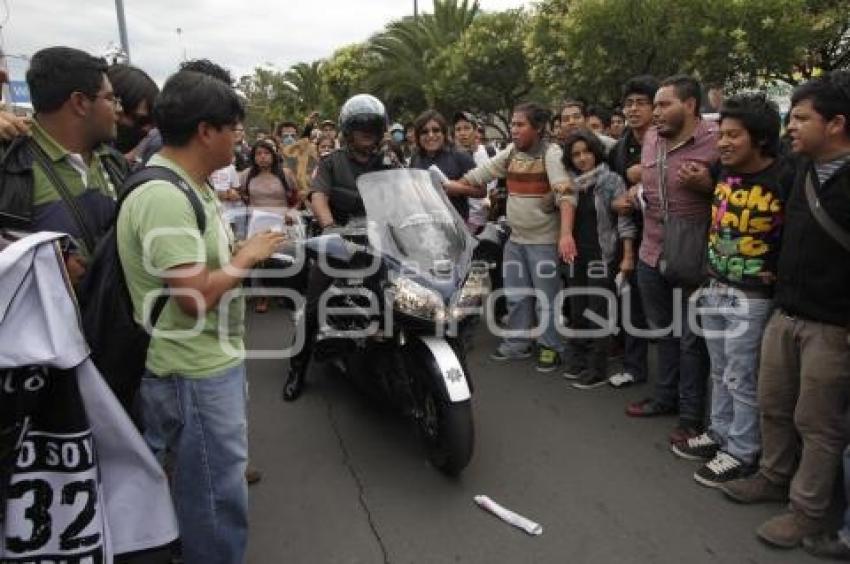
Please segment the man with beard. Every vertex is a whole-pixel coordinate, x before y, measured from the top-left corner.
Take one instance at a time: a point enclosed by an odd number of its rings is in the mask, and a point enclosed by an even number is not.
[[[128,64],[116,64],[109,67],[107,75],[117,96],[121,101],[121,109],[118,114],[117,136],[115,142],[115,148],[124,155],[129,163],[135,163],[138,157],[138,146],[153,127],[152,112],[154,101],[159,91],[158,87],[151,77],[141,69]]]
[[[120,102],[107,75],[107,62],[79,50],[66,47],[50,47],[37,52],[33,57],[26,76],[35,113],[30,136],[16,137],[5,146],[0,173],[3,190],[0,196],[0,227],[29,231],[49,230],[69,233],[72,243],[66,255],[68,268],[72,281],[77,282],[84,273],[86,260],[114,218],[115,198],[126,172],[126,160],[107,144],[115,138]]]
[[[317,224],[324,230],[347,223],[352,217],[363,216],[365,212],[356,184],[357,178],[363,174],[388,168],[379,149],[387,128],[387,115],[383,103],[371,95],[359,94],[346,101],[340,112],[340,130],[344,140],[344,150],[335,151],[320,161],[308,196]],[[332,279],[317,263],[310,269],[306,292],[306,309],[304,313],[305,333],[304,344],[299,352],[291,358],[288,377],[284,386],[283,397],[284,401],[293,401],[300,396],[311,356],[313,345],[318,328],[318,305],[323,293],[331,285]]]
[[[655,95],[653,116],[656,124],[643,137],[641,157],[641,177],[646,202],[643,237],[637,269],[638,283],[647,317],[652,328],[665,333],[659,339],[659,357],[655,396],[627,405],[626,413],[633,417],[649,417],[679,412],[679,424],[670,436],[671,443],[681,442],[702,433],[705,386],[709,369],[707,352],[704,341],[693,331],[690,296],[696,288],[686,288],[668,279],[662,270],[664,261],[677,258],[662,256],[665,244],[667,216],[685,219],[693,222],[708,221],[711,213],[712,181],[696,175],[718,159],[716,124],[703,121],[700,116],[701,87],[698,81],[686,75],[677,75],[664,80]]]

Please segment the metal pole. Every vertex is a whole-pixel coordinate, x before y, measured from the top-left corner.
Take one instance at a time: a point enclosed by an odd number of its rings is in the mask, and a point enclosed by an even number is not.
[[[414,0],[414,16],[417,20],[418,18],[418,0]]]
[[[116,9],[118,20],[119,32],[121,44],[128,63],[130,62],[130,53],[128,37],[123,4],[123,0],[116,0]]]

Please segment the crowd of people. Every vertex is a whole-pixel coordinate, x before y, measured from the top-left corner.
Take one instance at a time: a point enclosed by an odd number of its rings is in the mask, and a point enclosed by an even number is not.
[[[312,113],[305,122],[287,121],[247,141],[244,106],[227,71],[207,60],[188,61],[160,88],[143,70],[124,64],[112,65],[76,49],[55,46],[34,54],[27,76],[36,117],[32,121],[1,114],[0,228],[69,233],[71,243],[64,257],[70,281],[79,288],[102,239],[113,229],[136,320],[148,319],[147,296],[168,285],[173,291],[157,313],[136,405],[145,440],[169,472],[185,562],[242,562],[247,540],[247,458],[243,283],[266,284],[261,273],[284,236],[274,231],[250,233],[238,210],[309,210],[318,231],[333,230],[364,211],[356,186],[360,174],[397,167],[441,171],[446,199],[474,234],[501,216],[510,229],[501,266],[508,314],[498,321],[511,330],[489,357],[496,364],[534,358],[538,372],[559,372],[577,390],[655,383],[651,397],[626,405],[626,415],[636,418],[678,416],[668,439],[673,456],[702,462],[693,479],[739,503],[790,502],[787,511],[763,523],[756,532],[766,543],[790,549],[802,544],[815,555],[850,559],[850,509],[840,532],[827,531],[827,518],[842,467],[850,496],[850,452],[847,421],[850,377],[850,72],[829,72],[794,89],[785,127],[776,104],[760,93],[744,92],[711,102],[717,112],[704,117],[703,87],[693,76],[638,76],[625,80],[619,107],[610,112],[577,99],[565,99],[553,119],[550,108],[528,101],[513,108],[507,147],[488,143],[484,119],[461,107],[450,118],[428,108],[409,124],[392,123],[381,101],[365,93],[349,99],[333,121]],[[291,402],[301,395],[319,322],[317,303],[332,279],[314,264],[303,276],[305,344],[292,359],[282,395]],[[126,178],[145,166],[166,169],[190,186],[191,198],[163,176],[123,193]],[[274,302],[258,296],[252,307],[264,314]],[[647,350],[656,346],[658,362],[651,374]]]

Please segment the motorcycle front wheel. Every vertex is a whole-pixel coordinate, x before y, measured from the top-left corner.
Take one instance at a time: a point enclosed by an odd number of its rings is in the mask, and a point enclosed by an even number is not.
[[[474,428],[471,400],[454,403],[445,397],[436,387],[436,378],[425,374],[426,369],[420,367],[415,375],[419,390],[421,413],[417,420],[419,435],[425,447],[429,461],[439,470],[448,476],[457,476],[468,464],[472,456],[474,445]]]

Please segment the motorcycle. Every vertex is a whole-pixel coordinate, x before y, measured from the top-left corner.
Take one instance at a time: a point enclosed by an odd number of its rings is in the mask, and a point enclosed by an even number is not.
[[[320,326],[313,357],[342,364],[344,372],[413,419],[431,464],[447,475],[458,475],[469,463],[475,446],[472,401],[473,387],[465,360],[461,335],[469,322],[479,315],[490,286],[486,264],[472,264],[476,243],[441,189],[434,186],[427,171],[396,169],[360,175],[357,184],[366,214],[334,232],[305,240],[305,249],[334,279],[319,308]]]

